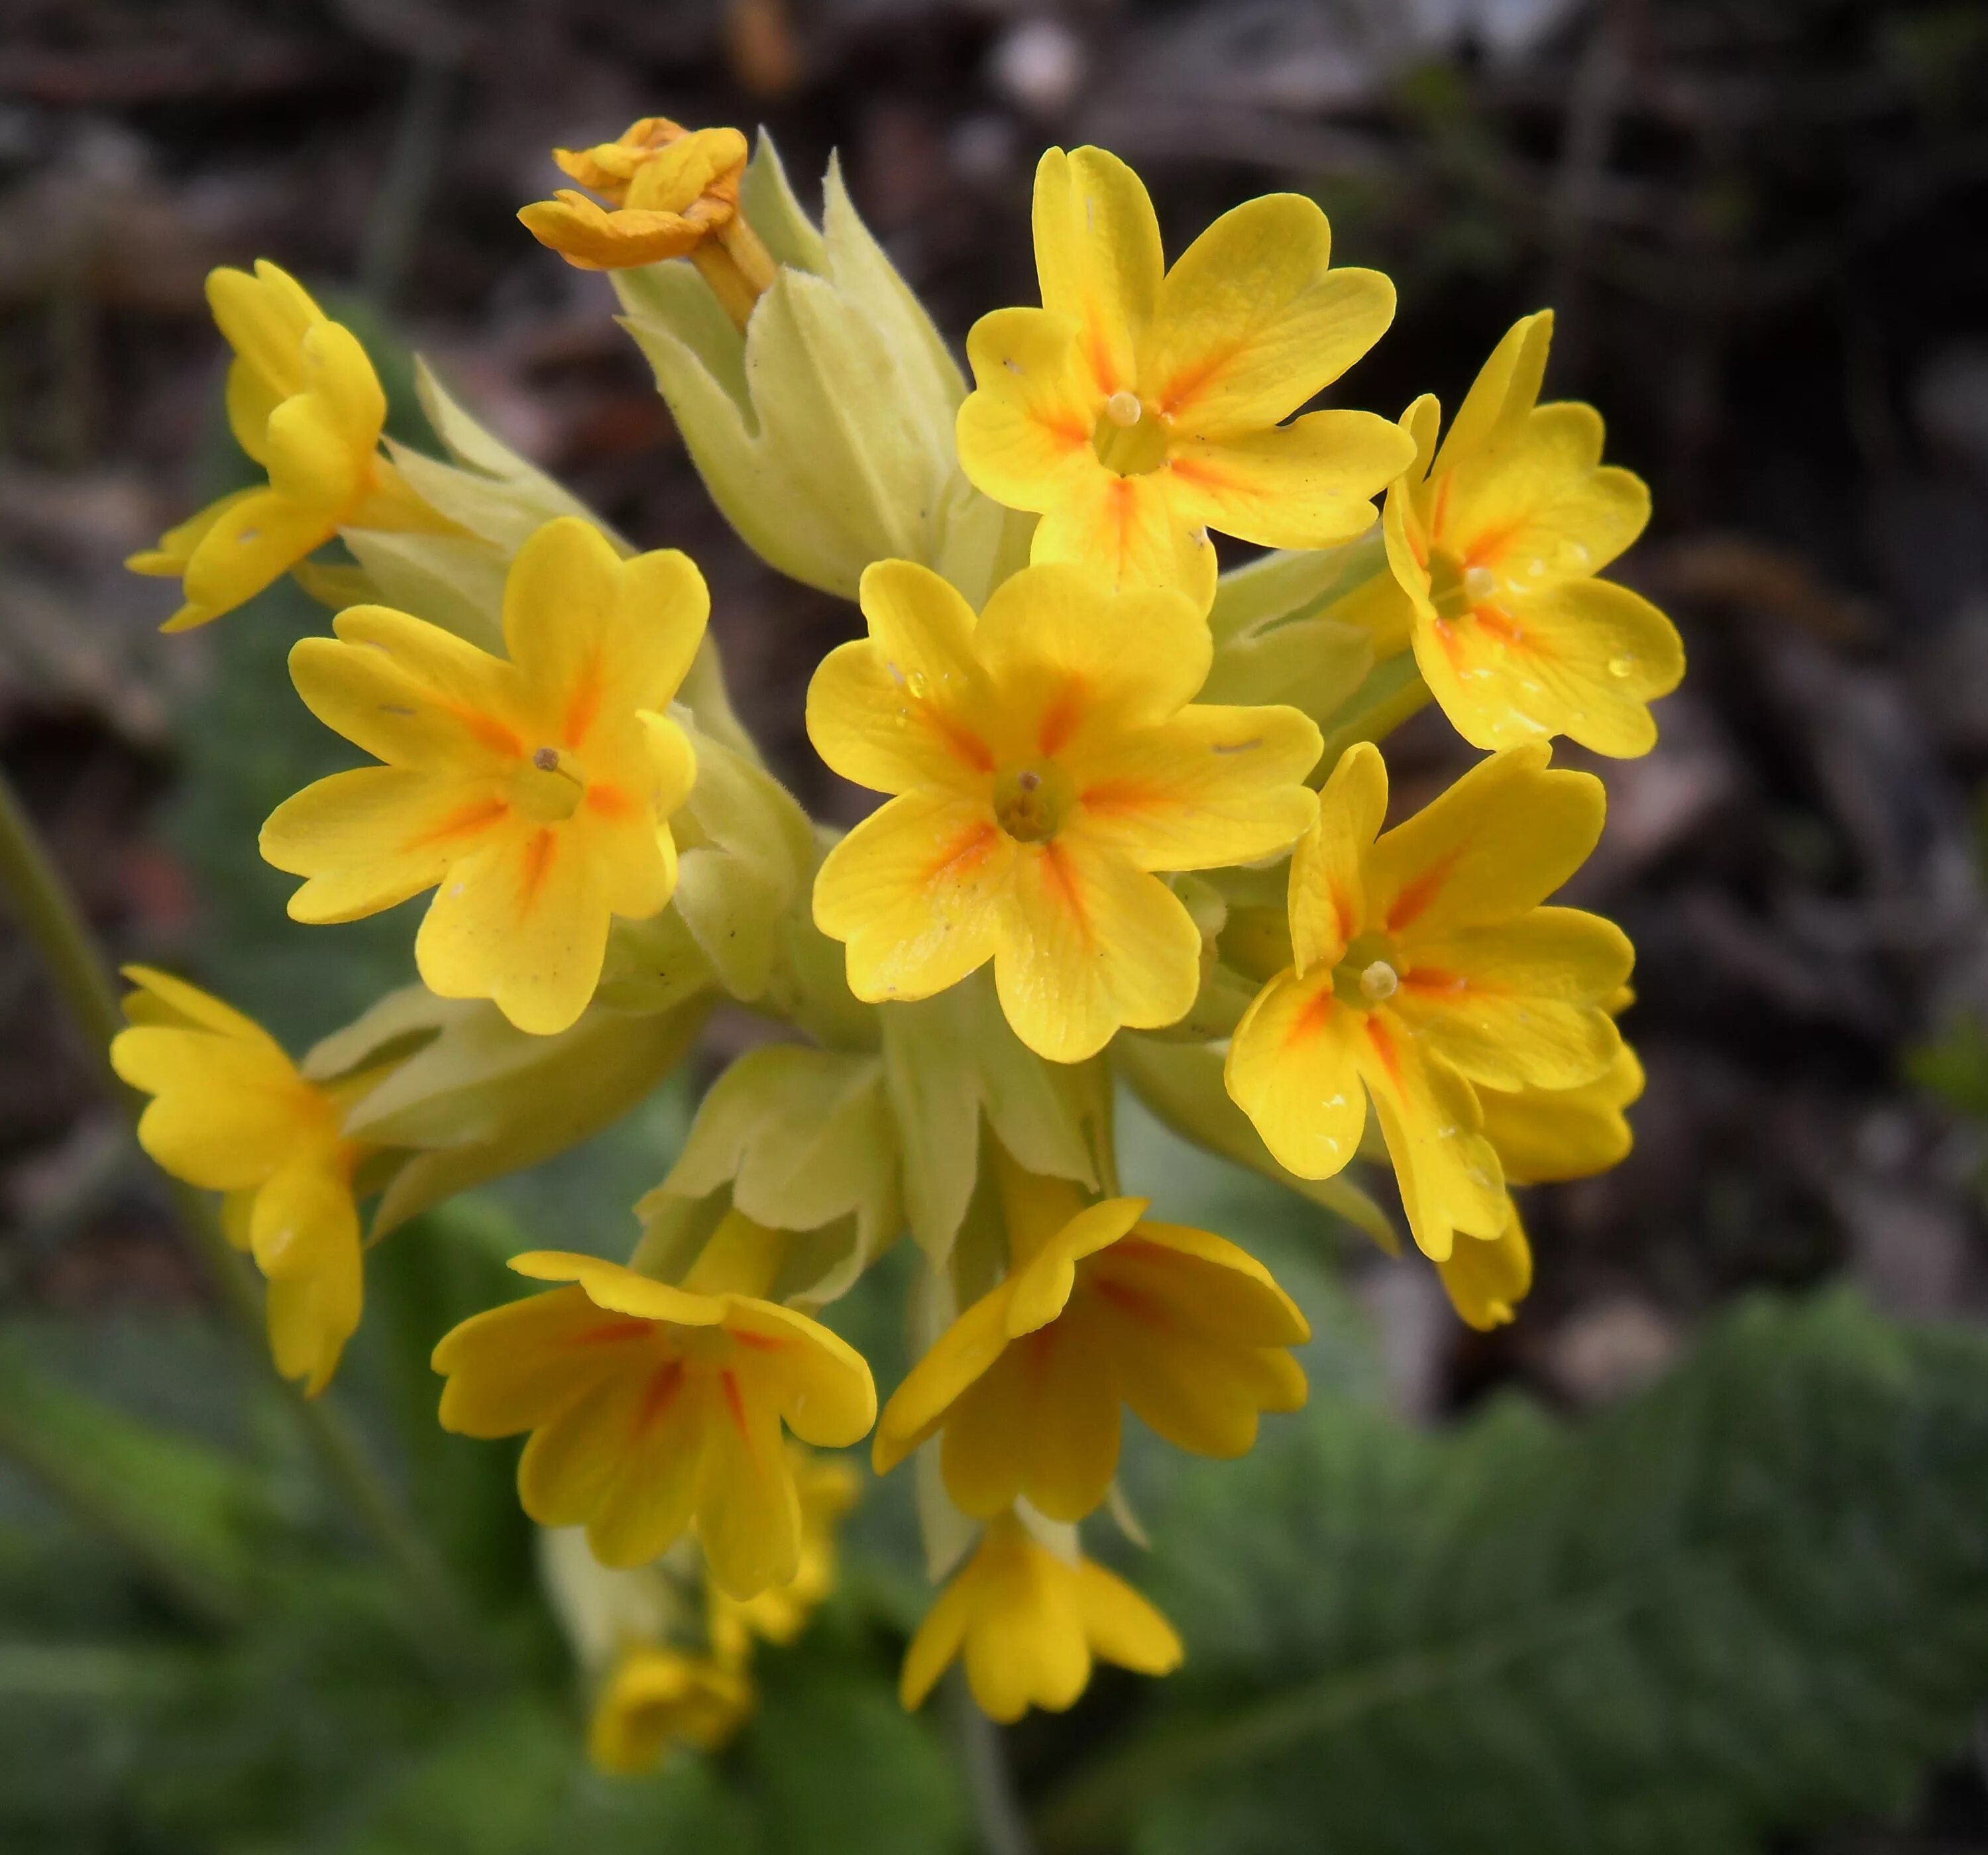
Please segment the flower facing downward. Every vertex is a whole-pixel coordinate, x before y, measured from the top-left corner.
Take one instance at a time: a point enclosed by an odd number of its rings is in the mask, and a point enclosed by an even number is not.
[[[341,1136],[343,1109],[380,1078],[377,1068],[329,1089],[306,1082],[279,1046],[253,1021],[194,987],[147,967],[132,966],[124,973],[137,988],[124,1001],[130,1026],[112,1041],[110,1061],[123,1082],[153,1097],[138,1123],[140,1146],[168,1173],[198,1187],[224,1193],[223,1224],[235,1246],[249,1252],[269,1283],[266,1320],[277,1368],[314,1396],[330,1381],[344,1343],[359,1324],[362,1298],[361,1236],[352,1177],[367,1149]]]
[[[1682,644],[1668,619],[1637,593],[1594,577],[1636,539],[1648,520],[1648,491],[1631,472],[1601,465],[1603,421],[1592,407],[1575,402],[1537,403],[1553,325],[1550,311],[1517,323],[1491,355],[1438,449],[1439,405],[1431,395],[1418,399],[1401,421],[1415,442],[1415,462],[1388,492],[1384,524],[1390,565],[1412,609],[1409,635],[1422,677],[1453,726],[1474,746],[1494,750],[1560,733],[1601,754],[1632,757],[1649,751],[1657,733],[1648,704],[1677,686],[1685,669]]]
[[[997,588],[979,618],[945,580],[909,562],[881,561],[865,572],[860,593],[871,635],[832,652],[812,681],[806,714],[810,738],[830,767],[858,784],[896,795],[830,851],[816,878],[814,916],[823,932],[847,943],[849,984],[865,1000],[927,998],[992,960],[1002,1007],[1019,1038],[1051,1061],[1077,1061],[1100,1049],[1119,1026],[1165,1026],[1186,1012],[1199,987],[1201,937],[1185,906],[1152,872],[1197,869],[1263,858],[1289,845],[1311,821],[1316,799],[1301,782],[1320,750],[1318,729],[1294,709],[1192,704],[1212,658],[1208,629],[1185,599],[1160,591],[1112,594],[1089,574],[1065,566],[1023,569]]]
[[[912,1370],[884,1410],[872,1448],[874,1467],[885,1472],[942,1428],[942,1470],[949,1495],[965,1513],[985,1517],[1005,1510],[1019,1496],[1050,1519],[1073,1522],[1104,1501],[1118,1464],[1121,1403],[1167,1440],[1191,1452],[1222,1458],[1242,1455],[1255,1443],[1259,1411],[1299,1409],[1307,1391],[1303,1370],[1285,1349],[1310,1337],[1305,1318],[1260,1264],[1239,1248],[1202,1230],[1141,1220],[1145,1200],[1117,1197],[1088,1206],[1067,1182],[1028,1173],[997,1149],[997,1169],[1010,1252],[1007,1279],[964,1312]]]
[[[611,916],[645,919],[667,905],[675,884],[676,851],[668,821],[691,789],[696,767],[688,736],[662,713],[674,698],[703,635],[709,601],[701,575],[680,552],[652,552],[624,562],[589,523],[564,517],[542,526],[517,553],[505,588],[503,625],[508,658],[495,658],[439,628],[390,608],[362,605],[339,614],[333,638],[303,640],[289,659],[297,689],[318,718],[384,763],[322,779],[280,806],[262,828],[262,852],[274,866],[308,878],[289,904],[294,919],[323,923],[367,916],[439,885],[415,943],[421,977],[442,997],[490,997],[519,1029],[549,1035],[578,1019],[600,978]]]
[[[564,173],[610,203],[607,209],[570,188],[522,208],[518,217],[535,238],[579,269],[601,270],[631,269],[675,258],[690,257],[742,327],[755,300],[773,281],[773,261],[739,210],[739,189],[749,153],[746,137],[732,127],[688,130],[664,117],[649,117],[635,122],[616,140],[583,151],[556,150],[553,157]]]
[[[981,319],[968,339],[977,389],[960,408],[958,442],[962,467],[977,488],[1009,507],[1040,512],[1031,559],[1088,564],[1117,585],[1173,587],[1208,610],[1217,577],[1210,529],[1274,548],[1317,549],[1352,539],[1373,522],[1371,499],[1409,462],[1410,443],[1375,415],[1333,409],[1281,422],[1364,354],[1392,320],[1394,289],[1378,272],[1329,267],[1330,226],[1311,200],[1288,193],[1254,199],[1222,216],[1167,271],[1151,201],[1132,170],[1102,149],[1046,151],[1036,172],[1033,225],[1043,307],[999,310]]]
[[[837,1572],[836,1532],[842,1517],[858,1498],[857,1472],[847,1461],[815,1457],[796,1447],[789,1449],[800,1515],[800,1546],[796,1571],[785,1583],[770,1585],[749,1599],[733,1599],[715,1583],[710,1586],[707,1626],[713,1651],[722,1660],[741,1660],[749,1655],[755,1637],[780,1646],[797,1637],[815,1610],[834,1589]]]
[[[624,1650],[609,1675],[595,1704],[588,1735],[589,1757],[597,1769],[616,1775],[637,1775],[655,1768],[675,1745],[708,1752],[722,1748],[753,1711],[753,1685],[742,1666],[664,1646],[636,1643]]]
[[[963,1653],[969,1685],[980,1709],[996,1721],[1011,1724],[1033,1705],[1057,1712],[1071,1707],[1088,1684],[1094,1657],[1149,1675],[1165,1675],[1179,1665],[1183,1653],[1178,1636],[1158,1611],[1123,1580],[1088,1559],[1067,1560],[1036,1541],[1011,1512],[989,1521],[976,1552],[935,1601],[910,1644],[901,1675],[900,1698],[908,1709],[919,1706],[945,1669]]]
[[[524,1509],[543,1526],[585,1525],[594,1555],[607,1566],[636,1566],[659,1555],[695,1521],[712,1579],[729,1596],[743,1599],[794,1579],[801,1565],[802,1509],[782,1424],[817,1447],[844,1447],[862,1437],[875,1419],[875,1393],[867,1364],[844,1342],[805,1315],[696,1273],[678,1288],[589,1256],[539,1251],[512,1258],[512,1268],[537,1279],[573,1284],[472,1316],[445,1337],[434,1352],[434,1369],[448,1376],[440,1410],[444,1427],[486,1439],[530,1431],[518,1474]]]
[[[1358,1149],[1371,1095],[1417,1242],[1435,1260],[1449,1258],[1455,1232],[1488,1241],[1502,1236],[1509,1217],[1501,1161],[1486,1133],[1478,1089],[1568,1089],[1597,1081],[1616,1062],[1621,1041],[1607,1005],[1628,976],[1633,950],[1614,924],[1580,911],[1539,905],[1581,864],[1599,836],[1605,804],[1601,782],[1585,773],[1550,769],[1544,743],[1510,750],[1482,763],[1413,818],[1380,835],[1387,800],[1386,769],[1377,750],[1364,743],[1347,750],[1321,796],[1319,821],[1293,854],[1288,896],[1289,964],[1268,980],[1234,1032],[1226,1068],[1228,1088],[1280,1164],[1304,1177],[1327,1177],[1343,1167]]]
[[[230,427],[242,449],[268,472],[268,484],[221,498],[164,536],[156,549],[132,556],[125,564],[142,574],[183,579],[184,602],[163,628],[174,632],[202,625],[242,604],[331,539],[341,527],[448,532],[451,526],[419,499],[378,451],[387,402],[369,358],[349,330],[328,318],[296,281],[269,260],[258,260],[254,275],[224,267],[209,274],[206,294],[218,325],[236,354],[228,377],[226,402]]]

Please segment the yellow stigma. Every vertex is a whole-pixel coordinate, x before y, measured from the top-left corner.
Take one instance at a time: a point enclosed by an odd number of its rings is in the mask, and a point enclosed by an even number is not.
[[[1142,415],[1142,408],[1138,396],[1129,391],[1122,388],[1111,394],[1104,407],[1105,416],[1117,426],[1128,428],[1138,424]]]
[[[1398,988],[1399,977],[1395,968],[1384,960],[1374,960],[1361,971],[1359,979],[1360,991],[1368,999],[1378,1004],[1391,997]]]

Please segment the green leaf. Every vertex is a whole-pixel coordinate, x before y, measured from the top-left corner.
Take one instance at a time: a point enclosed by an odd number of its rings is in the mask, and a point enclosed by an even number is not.
[[[1327,1403],[1236,1465],[1188,1471],[1154,1527],[1159,1554],[1149,1587],[1183,1632],[1189,1657],[1138,1738],[1053,1799],[1042,1822],[1048,1850],[1113,1846],[1128,1825],[1140,1855],[1249,1855],[1300,1847],[1459,1855],[1741,1855],[1778,1833],[1903,1807],[1925,1765],[1963,1745],[1988,1678],[1988,1340],[1970,1332],[1902,1330],[1838,1295],[1798,1305],[1755,1300],[1725,1318],[1685,1366],[1652,1392],[1576,1428],[1509,1401],[1447,1437],[1418,1437],[1366,1408]]]

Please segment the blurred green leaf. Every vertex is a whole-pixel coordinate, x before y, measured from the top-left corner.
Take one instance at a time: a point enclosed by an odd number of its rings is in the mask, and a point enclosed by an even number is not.
[[[1047,1849],[1111,1847],[1129,1826],[1141,1855],[1249,1855],[1304,1847],[1437,1855],[1741,1855],[1783,1830],[1902,1808],[1927,1764],[1963,1745],[1988,1681],[1988,1339],[1972,1332],[1902,1330],[1838,1295],[1800,1305],[1754,1300],[1725,1317],[1685,1366],[1651,1393],[1576,1427],[1507,1401],[1447,1437],[1419,1437],[1363,1406],[1329,1402],[1266,1440],[1245,1462],[1183,1474],[1170,1510],[1157,1515],[1154,1592],[1189,1645],[1185,1670],[1159,1692],[1145,1729],[1053,1798],[1042,1819]]]
[[[1963,1018],[1954,1021],[1939,1039],[1917,1046],[1906,1052],[1905,1063],[1907,1075],[1917,1085],[1938,1096],[1956,1110],[1976,1119],[1988,1119],[1988,1034],[1976,1019]]]

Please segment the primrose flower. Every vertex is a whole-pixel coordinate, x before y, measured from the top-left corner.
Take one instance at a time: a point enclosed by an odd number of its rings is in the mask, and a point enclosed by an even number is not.
[[[1371,1095],[1416,1241],[1435,1260],[1449,1258],[1454,1233],[1495,1240],[1510,1216],[1499,1154],[1486,1134],[1478,1088],[1566,1089],[1596,1082],[1616,1062],[1621,1040],[1607,1004],[1627,979],[1634,953],[1618,928],[1597,916],[1540,905],[1583,861],[1600,834],[1606,800],[1592,775],[1548,768],[1549,748],[1540,742],[1489,757],[1401,826],[1380,835],[1388,797],[1385,764],[1371,743],[1349,748],[1322,793],[1319,821],[1293,854],[1289,889],[1290,963],[1258,993],[1233,1034],[1226,1070],[1228,1088],[1280,1164],[1305,1178],[1336,1173],[1357,1151]]]
[[[967,349],[978,388],[960,408],[959,460],[970,481],[998,503],[1040,513],[1031,560],[1089,564],[1118,586],[1171,587],[1209,609],[1218,572],[1209,529],[1274,548],[1320,549],[1352,539],[1373,522],[1371,499],[1409,463],[1410,443],[1374,414],[1333,409],[1281,422],[1361,357],[1389,326],[1395,303],[1392,285],[1378,272],[1329,267],[1330,225],[1315,202],[1292,193],[1258,198],[1222,215],[1167,271],[1156,217],[1142,183],[1127,165],[1102,149],[1046,151],[1036,170],[1033,228],[1043,307],[997,310],[975,323]]]
[[[857,1473],[847,1461],[789,1448],[800,1515],[800,1547],[797,1570],[786,1583],[769,1586],[751,1599],[737,1599],[713,1583],[709,1593],[708,1632],[714,1653],[722,1660],[741,1660],[749,1654],[755,1637],[781,1646],[797,1638],[814,1611],[834,1589],[837,1570],[836,1531],[842,1517],[858,1498]]]
[[[1388,491],[1383,523],[1390,566],[1410,605],[1409,636],[1422,677],[1456,731],[1481,750],[1562,733],[1598,753],[1628,758],[1648,753],[1657,736],[1648,703],[1675,688],[1685,669],[1682,643],[1668,618],[1637,593],[1594,577],[1638,538],[1649,516],[1648,491],[1631,472],[1601,464],[1604,423],[1593,408],[1576,402],[1537,404],[1553,326],[1550,310],[1516,323],[1487,361],[1439,449],[1439,405],[1432,395],[1417,399],[1401,421],[1415,445],[1414,462]]]
[[[539,528],[516,556],[504,589],[505,659],[491,655],[441,628],[382,606],[348,608],[334,621],[335,638],[302,640],[289,658],[298,692],[320,720],[385,763],[323,778],[281,805],[262,828],[262,853],[275,867],[308,878],[289,903],[292,918],[311,922],[345,922],[376,912],[439,885],[416,938],[417,965],[428,987],[445,998],[491,998],[519,1029],[549,1035],[576,1023],[600,980],[611,916],[645,919],[668,905],[678,872],[669,818],[691,790],[696,762],[688,736],[665,715],[703,636],[709,598],[695,565],[674,550],[622,560],[596,529],[574,517]]]
[[[268,472],[268,484],[224,496],[164,535],[156,548],[130,556],[126,566],[140,574],[182,579],[185,602],[162,628],[170,632],[193,628],[242,604],[346,528],[451,533],[454,526],[416,496],[378,449],[387,408],[384,392],[363,347],[345,327],[330,320],[294,278],[268,260],[258,260],[254,275],[225,267],[209,273],[206,293],[218,326],[235,352],[225,391],[229,426],[243,452]]]
[[[624,1650],[601,1689],[590,1722],[588,1755],[595,1768],[610,1775],[636,1775],[654,1769],[675,1745],[714,1752],[728,1743],[753,1710],[752,1683],[742,1668],[718,1658],[695,1656],[669,1647],[639,1643]]]
[[[937,574],[904,561],[880,561],[864,574],[860,598],[871,635],[833,651],[814,675],[806,706],[810,737],[831,768],[857,783],[895,796],[831,849],[815,879],[814,916],[823,933],[846,943],[849,986],[860,1000],[922,999],[948,988],[992,959],[1001,1006],[1018,1037],[1040,1055],[1066,1063],[1094,1054],[1121,1025],[1157,1027],[1176,1021],[1192,1004],[1199,986],[1202,937],[1183,902],[1151,872],[1205,868],[1273,855],[1310,823],[1316,800],[1301,782],[1321,748],[1317,728],[1294,709],[1192,704],[1212,655],[1207,628],[1185,598],[1154,591],[1114,594],[1088,574],[1066,566],[1025,568],[995,590],[981,617]]]
[[[982,1711],[996,1722],[1013,1723],[1033,1705],[1057,1712],[1071,1707],[1088,1684],[1094,1657],[1149,1675],[1165,1675],[1179,1665],[1184,1651],[1175,1631],[1151,1603],[1114,1574],[1080,1555],[1067,1560],[1037,1541],[1011,1511],[989,1520],[975,1554],[937,1599],[909,1645],[901,1674],[900,1696],[907,1709],[919,1706],[942,1673],[963,1651],[970,1690]]]
[[[1166,1440],[1192,1453],[1222,1458],[1242,1455],[1255,1443],[1259,1411],[1300,1409],[1307,1393],[1303,1372],[1285,1349],[1310,1338],[1307,1321],[1259,1263],[1233,1244],[1204,1231],[1143,1220],[1146,1200],[1116,1197],[1087,1206],[1075,1186],[1027,1173],[996,1149],[1009,1249],[1008,1278],[966,1310],[913,1369],[884,1411],[873,1445],[873,1464],[881,1474],[942,1428],[942,1469],[948,1494],[964,1512],[983,1518],[1006,1510],[1019,1497],[1050,1519],[1073,1522],[1103,1501],[1117,1468],[1122,1403]]]
[[[144,1149],[168,1173],[198,1187],[224,1193],[223,1225],[234,1246],[250,1253],[268,1281],[267,1322],[277,1369],[316,1396],[332,1378],[344,1344],[360,1323],[363,1287],[360,1230],[352,1180],[368,1148],[341,1135],[343,1109],[380,1078],[377,1066],[329,1088],[308,1082],[276,1041],[253,1021],[198,988],[149,967],[130,966],[123,973],[137,988],[124,1001],[130,1026],[112,1041],[110,1060],[123,1081],[152,1097],[139,1120],[138,1136]]]
[[[481,1438],[531,1432],[518,1472],[524,1509],[543,1526],[585,1525],[593,1553],[606,1566],[634,1566],[659,1555],[695,1521],[712,1578],[725,1593],[742,1600],[794,1578],[801,1568],[802,1508],[782,1427],[822,1447],[852,1444],[871,1427],[876,1398],[867,1365],[844,1342],[807,1317],[731,1285],[715,1270],[675,1287],[589,1256],[543,1251],[513,1258],[510,1267],[535,1279],[574,1284],[486,1311],[455,1327],[434,1349],[434,1368],[448,1377],[440,1406],[443,1427]]]
[[[607,209],[570,188],[522,208],[518,217],[535,238],[579,269],[600,270],[627,269],[682,256],[691,258],[733,320],[742,327],[756,299],[773,283],[775,264],[740,210],[739,192],[748,155],[746,138],[732,127],[689,130],[665,117],[639,119],[616,140],[583,151],[554,150],[553,157],[564,173],[610,203]]]

